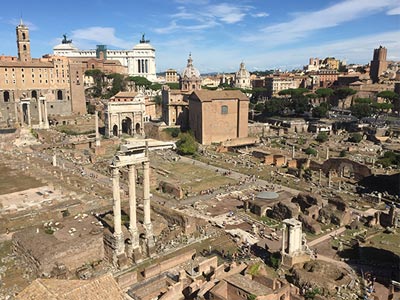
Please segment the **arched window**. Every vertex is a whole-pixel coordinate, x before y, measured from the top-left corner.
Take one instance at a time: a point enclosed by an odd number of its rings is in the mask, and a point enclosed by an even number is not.
[[[9,102],[10,100],[10,95],[9,91],[4,91],[3,95],[4,101],[5,102]]]
[[[57,100],[63,100],[63,94],[61,90],[58,90],[57,93]]]
[[[35,90],[34,89],[31,93],[31,97],[37,99],[37,91]]]
[[[22,35],[22,39],[25,40],[26,39],[26,35],[23,31]]]
[[[23,45],[23,50],[26,51],[27,49],[26,45]]]
[[[227,105],[223,105],[222,107],[221,105],[221,114],[228,114],[228,106]]]

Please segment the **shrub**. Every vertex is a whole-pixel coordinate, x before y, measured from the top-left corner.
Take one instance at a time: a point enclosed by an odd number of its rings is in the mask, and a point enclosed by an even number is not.
[[[349,137],[349,141],[355,143],[359,143],[362,139],[362,135],[359,133],[354,133]]]
[[[182,155],[192,155],[196,153],[198,148],[198,145],[193,136],[189,133],[183,133],[179,135],[179,139],[176,143],[177,148],[177,152]]]
[[[317,141],[320,143],[326,142],[328,140],[328,136],[326,132],[321,132],[317,135],[316,140]]]
[[[304,151],[307,155],[311,155],[316,156],[317,154],[317,150],[314,149],[310,147],[304,150],[306,151]]]

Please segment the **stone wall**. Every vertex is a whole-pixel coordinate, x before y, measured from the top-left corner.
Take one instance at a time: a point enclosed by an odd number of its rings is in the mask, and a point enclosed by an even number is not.
[[[196,254],[196,250],[191,250],[186,252],[169,259],[157,264],[148,267],[144,269],[143,274],[146,279],[152,277],[156,276],[168,270],[188,261],[192,259],[192,257]]]

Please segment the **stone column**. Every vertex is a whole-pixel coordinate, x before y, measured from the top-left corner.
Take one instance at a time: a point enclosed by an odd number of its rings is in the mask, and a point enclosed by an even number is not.
[[[124,253],[124,242],[121,223],[121,207],[120,196],[119,173],[119,168],[114,167],[112,170],[113,195],[113,204],[114,226],[115,249],[117,256]]]
[[[44,114],[44,127],[45,129],[49,129],[48,111],[47,110],[47,102],[45,98],[43,97]]]
[[[52,158],[52,164],[53,166],[57,166],[57,158],[55,153]]]
[[[285,252],[286,234],[287,228],[286,224],[283,224],[284,228],[283,226],[282,233],[283,231],[282,236],[282,253],[287,253]]]
[[[40,130],[43,126],[42,112],[41,103],[41,97],[40,97],[38,98],[37,99],[37,106],[38,110],[39,124],[39,125]]]
[[[27,106],[27,114],[28,122],[28,126],[31,127],[31,116],[30,107],[30,103],[28,103]]]
[[[326,150],[326,160],[330,159],[329,158],[329,147],[327,147]]]
[[[293,144],[292,149],[292,159],[296,158],[295,157],[295,147]]]
[[[130,230],[132,247],[134,249],[139,247],[139,238],[137,225],[136,206],[136,188],[135,186],[136,182],[135,173],[135,169],[134,165],[129,165],[128,168],[129,190],[129,202],[130,212],[129,210],[130,217],[129,232]]]
[[[95,134],[96,132],[95,140],[96,142],[95,143],[96,147],[99,147],[100,145],[100,137],[99,132],[98,117],[98,113],[99,112],[95,111]]]
[[[152,227],[150,212],[151,211],[150,200],[150,178],[149,161],[147,161],[143,163],[143,196],[144,218],[144,225],[148,247],[151,248],[150,247],[154,246],[154,243]]]
[[[330,170],[329,169],[328,176],[328,186],[330,189],[331,185],[332,175]]]

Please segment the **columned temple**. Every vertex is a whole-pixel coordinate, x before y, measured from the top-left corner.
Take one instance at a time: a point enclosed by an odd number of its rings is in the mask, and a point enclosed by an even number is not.
[[[134,262],[138,262],[145,253],[148,257],[153,253],[155,244],[154,239],[150,211],[151,213],[150,196],[150,164],[148,154],[148,146],[147,144],[136,146],[126,145],[122,145],[121,149],[114,158],[110,166],[112,174],[113,198],[113,215],[114,231],[113,236],[114,240],[113,247],[113,265],[121,267],[124,263],[126,257],[131,258]],[[120,189],[120,171],[124,168],[128,169],[129,212],[129,237],[124,237],[122,229]],[[145,232],[145,245],[143,249],[140,244],[139,233],[137,225],[137,218],[136,179],[135,172],[137,168],[141,168],[143,173],[143,208],[144,216],[143,225]],[[130,243],[126,252],[125,239],[130,239]],[[141,250],[144,249],[146,253]]]

